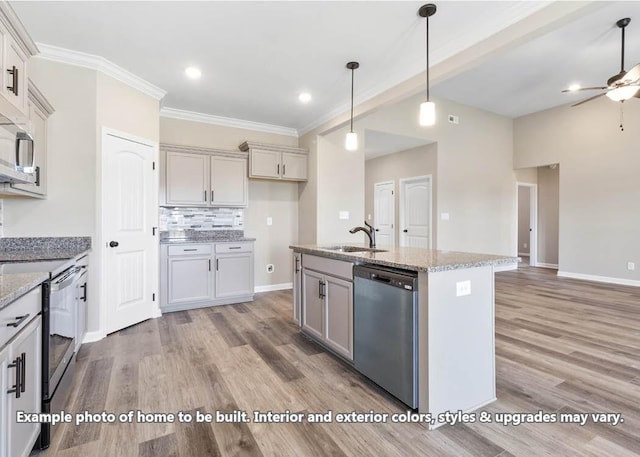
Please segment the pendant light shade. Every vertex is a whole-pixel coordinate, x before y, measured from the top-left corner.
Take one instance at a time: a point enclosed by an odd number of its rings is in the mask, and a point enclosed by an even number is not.
[[[346,68],[351,69],[351,101],[350,124],[350,129],[349,133],[347,133],[345,141],[345,149],[349,151],[354,151],[358,149],[358,141],[357,134],[353,130],[353,116],[354,94],[354,73],[355,69],[359,68],[359,63],[354,61],[346,63]]]
[[[426,18],[426,101],[420,104],[419,119],[419,124],[422,126],[433,126],[436,121],[436,116],[435,103],[430,101],[429,63],[429,17],[435,14],[437,5],[429,3],[422,6],[418,11],[419,16]]]

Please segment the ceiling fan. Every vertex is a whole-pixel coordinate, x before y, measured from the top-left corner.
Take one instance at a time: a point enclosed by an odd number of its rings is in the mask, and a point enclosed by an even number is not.
[[[621,59],[621,71],[617,74],[609,78],[606,86],[581,88],[577,87],[571,87],[561,92],[572,92],[592,90],[602,90],[606,91],[575,103],[573,106],[577,106],[605,95],[612,100],[623,102],[633,97],[640,98],[640,63],[631,68],[628,72],[624,70],[625,48],[625,28],[630,24],[631,18],[624,18],[617,21],[616,24],[621,30],[622,34]]]

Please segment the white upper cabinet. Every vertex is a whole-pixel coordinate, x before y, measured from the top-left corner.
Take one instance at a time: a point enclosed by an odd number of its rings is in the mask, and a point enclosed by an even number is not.
[[[0,70],[2,74],[0,92],[2,100],[0,111],[7,116],[17,119],[28,117],[27,95],[28,91],[28,58],[39,53],[37,46],[28,33],[8,2],[2,1],[0,5]]]
[[[269,179],[299,181],[306,181],[308,178],[308,150],[301,148],[290,147],[249,142],[244,142],[238,148],[249,153],[249,177],[259,179]]]
[[[248,200],[247,153],[224,151],[169,145],[161,145],[163,164],[161,188],[164,187],[164,192],[161,191],[161,205],[168,206],[214,207],[247,207]]]

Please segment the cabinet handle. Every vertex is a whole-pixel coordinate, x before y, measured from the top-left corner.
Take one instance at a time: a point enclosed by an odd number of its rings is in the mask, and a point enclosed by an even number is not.
[[[208,270],[211,271],[211,259],[208,259]]]
[[[299,273],[300,271],[299,265],[300,259],[297,257],[295,257],[295,273]]]
[[[21,355],[21,374],[20,378],[21,384],[20,390],[23,394],[24,393],[26,389],[26,353],[23,352]]]
[[[11,389],[7,391],[8,394],[15,393],[15,398],[20,398],[21,394],[21,388],[22,384],[21,377],[22,372],[20,367],[22,360],[21,356],[15,359],[13,363],[8,365],[8,368],[16,368],[16,382]]]
[[[216,259],[216,271],[219,271],[219,259]]]
[[[210,200],[213,204],[214,200],[214,190],[211,190],[211,198]]]
[[[190,249],[185,248],[184,250],[183,248],[183,252],[196,251],[197,251],[197,248],[188,248]]]
[[[204,202],[207,202],[207,192],[208,191],[204,190]]]
[[[22,324],[22,322],[30,316],[30,314],[26,314],[26,315],[16,317],[16,322],[14,322],[7,324],[6,323],[7,327],[17,327]]]
[[[229,249],[240,249],[243,247],[239,246],[234,246],[232,247],[227,248]]]
[[[80,299],[85,302],[87,301],[87,283],[84,283],[84,284],[80,286],[83,290],[83,295]]]
[[[39,187],[41,183],[40,182],[40,168],[41,167],[37,166],[35,168],[36,177],[35,186],[38,187]]]
[[[319,280],[318,283],[319,283],[318,288],[319,286],[318,294],[318,298],[322,299],[323,298],[322,293],[322,280]]]
[[[12,92],[16,96],[18,96],[18,77],[19,71],[17,67],[12,65],[12,69],[7,69],[7,72],[12,75],[12,86],[7,86],[7,89]]]
[[[280,173],[280,164],[277,164],[277,175],[281,174]]]
[[[283,164],[282,169],[283,167],[283,176],[286,175],[286,164]]]

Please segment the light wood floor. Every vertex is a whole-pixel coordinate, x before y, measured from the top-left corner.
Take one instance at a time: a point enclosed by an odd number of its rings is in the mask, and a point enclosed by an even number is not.
[[[240,455],[289,456],[521,456],[640,456],[640,290],[631,287],[613,286],[557,278],[551,270],[527,268],[496,274],[496,340],[498,401],[482,409],[489,412],[622,412],[625,422],[620,425],[531,424],[525,425],[476,424],[448,426],[429,432],[422,425],[392,424],[204,424],[91,424],[78,427],[63,425],[50,449],[39,456],[133,456],[148,457]],[[403,412],[404,408],[351,369],[301,336],[290,322],[291,292],[258,293],[256,302],[176,313],[126,329],[81,349],[69,411],[125,412],[135,408],[145,412],[286,411],[298,412],[351,411]]]

